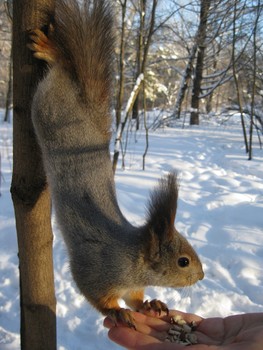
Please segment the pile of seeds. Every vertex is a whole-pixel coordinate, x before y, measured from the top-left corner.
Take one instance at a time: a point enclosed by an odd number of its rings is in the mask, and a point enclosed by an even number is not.
[[[170,342],[180,344],[186,346],[197,344],[197,337],[195,333],[193,333],[196,329],[196,323],[192,321],[189,325],[181,316],[177,315],[173,317],[171,317],[171,327],[167,333],[167,336],[165,340],[166,342]]]

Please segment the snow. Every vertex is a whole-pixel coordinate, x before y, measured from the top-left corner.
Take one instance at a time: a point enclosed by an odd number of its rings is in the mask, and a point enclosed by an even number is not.
[[[197,251],[203,263],[206,278],[194,286],[177,291],[169,288],[147,288],[146,298],[158,298],[168,303],[169,307],[196,313],[204,317],[228,315],[247,312],[263,312],[263,171],[262,152],[259,148],[256,135],[252,162],[248,161],[244,151],[240,119],[235,116],[230,116],[223,124],[215,119],[205,119],[200,127],[185,127],[163,128],[150,133],[150,146],[146,160],[146,171],[141,170],[144,141],[143,131],[137,134],[136,141],[130,137],[125,170],[117,169],[116,182],[118,198],[121,208],[129,220],[136,225],[142,224],[149,191],[156,183],[159,177],[172,169],[178,169],[180,182],[179,204],[176,222],[176,227],[191,243]],[[0,350],[19,350],[19,280],[16,236],[14,214],[9,190],[12,171],[12,129],[10,124],[0,123],[1,180],[0,215]],[[107,333],[103,326],[103,317],[89,306],[77,290],[70,274],[65,247],[56,226],[55,218],[53,218],[54,234],[54,257],[57,306],[58,350],[99,349],[120,349],[108,340]]]

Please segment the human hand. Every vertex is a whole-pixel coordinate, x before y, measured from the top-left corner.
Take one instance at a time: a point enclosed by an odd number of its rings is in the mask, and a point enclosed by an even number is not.
[[[263,350],[263,313],[255,313],[230,316],[226,318],[212,318],[204,319],[196,315],[183,313],[178,311],[170,311],[169,316],[181,315],[184,320],[189,323],[193,321],[197,323],[197,329],[195,333],[198,339],[198,344],[189,346],[189,349],[194,350]],[[131,350],[175,350],[183,349],[184,346],[174,343],[164,342],[168,331],[171,326],[170,322],[170,317],[157,318],[144,315],[139,313],[133,312],[132,314],[135,321],[137,330],[119,325],[116,327],[109,318],[105,319],[104,324],[109,330],[108,336],[111,340],[124,347]]]

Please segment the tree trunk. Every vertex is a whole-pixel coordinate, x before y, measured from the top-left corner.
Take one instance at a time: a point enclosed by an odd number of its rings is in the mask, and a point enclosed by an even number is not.
[[[9,69],[8,78],[8,87],[6,97],[5,113],[4,122],[10,122],[10,112],[12,104],[12,58],[11,60],[12,53],[12,49],[11,51],[11,55],[10,57],[8,71]]]
[[[248,160],[252,160],[252,151],[253,143],[252,145],[253,137],[254,115],[255,111],[256,95],[256,89],[257,69],[257,40],[258,24],[260,16],[260,0],[258,0],[258,1],[256,9],[256,16],[255,23],[253,31],[253,61],[252,82],[252,86],[251,91],[252,89],[251,104],[250,122],[249,137],[249,155]]]
[[[137,63],[136,74],[136,79],[142,73],[144,73],[144,67],[142,67],[143,55],[145,35],[145,25],[146,5],[146,1],[148,0],[140,0],[140,13],[139,11],[140,19],[140,23],[138,37],[138,44],[136,60],[137,60],[136,65]],[[132,119],[136,119],[136,130],[140,129],[139,128],[139,100],[140,94],[138,94],[136,99],[134,102],[132,112]]]
[[[21,350],[56,350],[56,303],[54,289],[53,262],[52,257],[52,244],[53,238],[51,226],[51,203],[42,162],[40,149],[36,140],[31,120],[31,103],[34,90],[43,70],[43,66],[35,60],[25,45],[29,42],[28,31],[34,28],[40,28],[47,24],[49,19],[44,17],[41,9],[44,5],[53,10],[53,0],[16,0],[13,4],[13,59],[14,75],[13,92],[14,110],[13,133],[13,173],[11,190],[15,213],[18,242],[20,278],[21,331]]]
[[[237,6],[238,2],[237,0],[234,2],[233,21],[233,26],[232,47],[232,63],[233,75],[236,91],[238,104],[240,113],[242,129],[246,151],[247,154],[249,150],[249,148],[246,131],[246,127],[244,119],[244,115],[243,111],[241,95],[241,89],[239,85],[237,69],[236,64],[237,66],[236,53],[236,49],[237,35],[236,31],[237,17],[237,13],[238,11]]]
[[[145,141],[146,143],[144,152],[143,157],[143,170],[145,170],[146,160],[146,156],[148,151],[149,145],[149,129],[147,125],[147,114],[146,95],[145,82],[143,82],[143,101],[144,119],[145,137]]]
[[[193,68],[193,61],[194,61],[197,49],[197,44],[194,44],[191,50],[185,70],[184,74],[182,78],[176,102],[173,116],[177,119],[179,119],[180,118],[182,105],[189,82],[190,81]]]
[[[119,124],[116,134],[114,151],[113,162],[113,167],[112,165],[113,173],[115,174],[117,167],[118,160],[120,152],[120,149],[122,137],[123,132],[130,113],[132,109],[141,87],[144,77],[142,73],[138,78],[128,101],[127,100],[127,105],[125,109],[125,116],[123,120]]]
[[[208,95],[206,103],[206,113],[209,114],[212,110],[213,99],[214,95],[214,91],[212,89],[212,92]],[[213,45],[213,71],[215,72],[217,68],[217,57],[215,53],[215,49]]]
[[[118,127],[121,121],[121,115],[123,102],[124,92],[124,71],[125,63],[124,65],[125,55],[125,38],[126,20],[127,0],[123,0],[125,1],[121,4],[122,10],[122,16],[121,37],[120,51],[119,60],[119,82],[117,98],[116,105],[116,129],[118,129]]]
[[[211,0],[202,0],[201,2],[200,17],[200,21],[197,38],[197,43],[198,47],[197,54],[197,58],[195,72],[195,76],[193,82],[192,98],[191,105],[191,110],[190,125],[199,125],[199,98],[201,91],[201,84],[203,71],[203,67],[205,54],[205,43],[207,26],[207,22]]]
[[[140,21],[139,42],[138,46],[139,50],[137,57],[137,77],[134,89],[131,94],[130,98],[127,103],[127,108],[126,106],[124,121],[119,124],[118,129],[116,134],[115,145],[113,160],[113,170],[114,174],[115,174],[118,161],[120,145],[123,131],[125,127],[130,112],[132,109],[132,118],[136,118],[137,122],[136,129],[139,130],[139,121],[138,117],[139,105],[139,94],[142,83],[144,79],[144,75],[147,59],[151,41],[154,31],[156,11],[158,0],[153,0],[151,14],[150,23],[147,38],[144,37],[145,25],[145,18],[146,4],[147,0],[140,0]]]
[[[146,25],[145,20],[146,20],[147,0],[140,0],[140,25],[138,42],[137,61],[137,79],[141,74],[145,75],[146,64],[147,62],[149,50],[152,39],[155,29],[156,10],[157,8],[158,0],[153,0],[152,5],[150,18],[149,27],[147,34],[145,33],[146,29]],[[134,103],[133,110],[132,118],[137,120],[136,126],[136,130],[140,129],[139,128],[139,101],[140,95],[139,93]]]

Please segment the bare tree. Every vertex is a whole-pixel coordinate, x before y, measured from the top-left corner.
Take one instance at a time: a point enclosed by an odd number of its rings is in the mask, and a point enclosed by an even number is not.
[[[238,109],[240,114],[246,152],[248,153],[248,159],[252,159],[252,150],[253,130],[255,125],[259,133],[259,129],[256,124],[257,120],[261,126],[262,120],[260,114],[257,110],[257,103],[261,109],[262,101],[260,95],[262,84],[260,80],[262,69],[262,61],[260,62],[262,42],[258,34],[262,28],[260,30],[260,19],[262,23],[262,5],[260,0],[249,2],[245,0],[235,0],[233,10],[232,50],[233,62],[233,76],[236,94],[236,102],[237,108],[234,104],[232,109]],[[249,119],[249,132],[247,133],[246,119]],[[260,143],[260,135],[258,135]]]
[[[262,38],[257,34],[256,61],[257,68],[253,67],[253,15],[257,8],[262,8],[262,4],[258,4],[256,0],[203,0],[189,1],[182,3],[175,0],[163,11],[162,7],[154,8],[154,1],[129,1],[119,0],[118,3],[127,7],[126,18],[125,51],[123,55],[125,70],[119,67],[121,74],[116,74],[122,82],[118,81],[118,86],[122,86],[122,103],[116,103],[116,115],[121,115],[121,105],[126,106],[130,91],[139,86],[133,82],[140,72],[144,74],[144,82],[139,88],[138,94],[133,106],[133,116],[139,116],[138,111],[139,105],[145,105],[143,98],[147,95],[147,106],[158,107],[160,112],[153,125],[154,129],[178,117],[183,109],[187,110],[191,103],[191,123],[199,121],[199,112],[206,109],[206,113],[228,107],[236,108],[238,100],[235,89],[237,80],[240,89],[241,107],[240,111],[244,114],[244,126],[247,117],[245,111],[252,107],[254,103],[254,119],[250,125],[250,131],[256,124],[261,125],[258,111],[263,88],[262,72],[263,68]],[[163,118],[161,110],[165,109],[167,114],[169,106],[174,106],[170,116]],[[254,79],[255,81],[255,98],[253,103],[251,98]],[[262,32],[262,14],[259,19],[258,34]],[[233,52],[233,29],[235,24],[235,47]],[[237,5],[236,19],[234,23],[235,1]],[[125,111],[123,120],[129,120]],[[152,10],[156,12],[152,18]],[[149,52],[147,46],[150,42],[150,48]],[[126,125],[122,123],[122,130]],[[153,17],[155,22],[150,22]],[[147,90],[145,95],[143,89]]]
[[[11,54],[12,56],[12,49],[10,52],[10,57],[8,71],[8,84],[6,96],[5,116],[4,119],[5,122],[9,122],[10,120],[10,115],[12,103],[12,85],[13,81],[12,72],[13,72],[12,65]]]
[[[140,19],[138,35],[138,43],[136,61],[136,80],[141,74],[145,74],[147,60],[150,47],[152,40],[153,35],[156,30],[155,25],[157,5],[158,5],[158,0],[152,0],[151,7],[149,11],[149,22],[147,26],[146,25],[147,4],[147,0],[140,0],[139,2],[140,6],[138,10],[139,15]],[[140,94],[139,94],[134,102],[132,114],[132,118],[137,120],[137,124],[136,129],[139,130],[139,98]],[[145,84],[141,85],[145,87]]]
[[[50,9],[51,14],[53,9],[53,0],[18,0],[13,2],[13,43],[14,93],[13,152],[13,173],[11,189],[15,212],[19,255],[20,283],[21,327],[21,350],[56,350],[56,302],[54,290],[54,283],[52,253],[52,242],[53,238],[50,219],[51,207],[50,197],[42,162],[40,149],[35,137],[30,114],[32,97],[37,83],[43,71],[43,66],[34,59],[26,46],[29,40],[28,32],[35,28],[42,28],[50,19],[44,16],[42,10],[43,6]]]
[[[252,57],[251,62],[252,60],[251,79],[251,86],[250,90],[251,90],[250,117],[249,140],[249,152],[248,159],[252,161],[252,159],[253,136],[255,108],[256,100],[257,66],[257,49],[258,51],[257,42],[257,38],[258,34],[259,24],[260,15],[262,12],[261,0],[257,0],[254,11],[255,15],[254,26],[252,32],[252,48],[253,46],[252,53]]]
[[[121,120],[121,115],[124,96],[124,82],[125,74],[124,76],[125,70],[125,39],[126,25],[127,17],[126,19],[127,7],[127,0],[119,0],[119,1],[121,8],[121,20],[120,49],[119,56],[118,81],[118,85],[117,89],[118,89],[116,100],[116,124],[117,130]]]
[[[145,137],[145,143],[146,141],[145,149],[143,155],[143,164],[142,169],[145,170],[146,162],[146,157],[148,152],[149,144],[149,129],[147,123],[147,103],[146,90],[144,86],[143,91],[143,107],[144,119]],[[143,82],[144,84],[146,83],[144,82]]]
[[[113,173],[115,174],[119,157],[122,139],[123,132],[127,122],[130,113],[140,90],[142,84],[144,80],[144,76],[142,73],[137,79],[132,92],[128,101],[127,100],[127,105],[125,109],[125,116],[122,122],[119,123],[118,128],[116,132],[115,144],[114,151],[113,160],[113,164],[112,169],[113,167]],[[124,159],[123,161],[123,168],[124,166]]]
[[[197,43],[195,43],[192,47],[185,69],[181,82],[178,95],[177,94],[177,99],[175,105],[174,114],[171,116],[176,118],[180,118],[181,110],[183,101],[185,97],[185,94],[189,86],[189,82],[191,79],[191,75],[193,70],[193,66],[197,49]]]
[[[204,60],[206,45],[206,41],[207,23],[211,1],[212,0],[201,0],[200,13],[200,20],[197,37],[197,42],[198,48],[197,53],[197,57],[195,69],[195,74],[193,82],[192,96],[191,105],[191,110],[190,125],[199,125],[199,99],[201,92],[201,84],[204,66]]]
[[[10,111],[12,104],[12,75],[11,52],[11,43],[12,39],[11,30],[11,13],[10,2],[5,1],[1,1],[0,4],[0,59],[1,63],[0,68],[0,75],[1,79],[0,84],[0,107],[6,107],[4,121],[9,121]]]
[[[144,81],[144,74],[145,72],[147,59],[151,42],[155,27],[155,21],[156,11],[158,0],[153,0],[151,9],[147,35],[145,35],[146,30],[145,25],[146,27],[145,21],[147,0],[140,0],[138,12],[139,14],[140,20],[138,36],[138,46],[136,58],[136,79],[132,93],[126,107],[125,113],[124,120],[118,122],[118,128],[115,141],[115,146],[113,160],[113,170],[115,174],[118,161],[120,151],[120,147],[123,131],[127,122],[130,111],[133,113],[133,117],[138,115],[138,110],[139,102],[138,98],[141,87],[145,85],[141,82]],[[123,66],[121,67],[122,81],[119,92],[124,87],[124,83]],[[124,26],[125,21],[123,16],[125,15],[126,8],[122,7],[122,13],[123,29],[125,29]],[[121,53],[124,47],[124,35],[121,41]],[[120,115],[121,111],[121,105],[117,105],[119,110],[118,115]],[[124,60],[124,54],[120,57]],[[138,120],[136,116],[137,122]]]
[[[213,95],[217,88],[231,80],[231,58],[226,50],[229,45],[228,32],[231,25],[231,19],[229,13],[232,8],[228,1],[202,1],[197,3],[196,6],[200,6],[199,19],[199,24],[197,28],[193,27],[192,23],[188,23],[186,17],[182,11],[186,9],[180,9],[180,16],[185,28],[184,32],[189,34],[184,38],[176,29],[174,34],[180,38],[188,54],[187,58],[183,58],[185,62],[185,67],[181,75],[182,76],[175,103],[174,112],[170,115],[168,119],[180,118],[183,103],[186,98],[186,93],[191,87],[191,82],[193,79],[192,96],[192,118],[195,113],[199,114],[199,106],[202,99],[207,99],[207,107],[210,112],[212,108]],[[186,13],[191,13],[191,17],[197,15],[196,11],[196,7],[192,8],[188,6]]]

